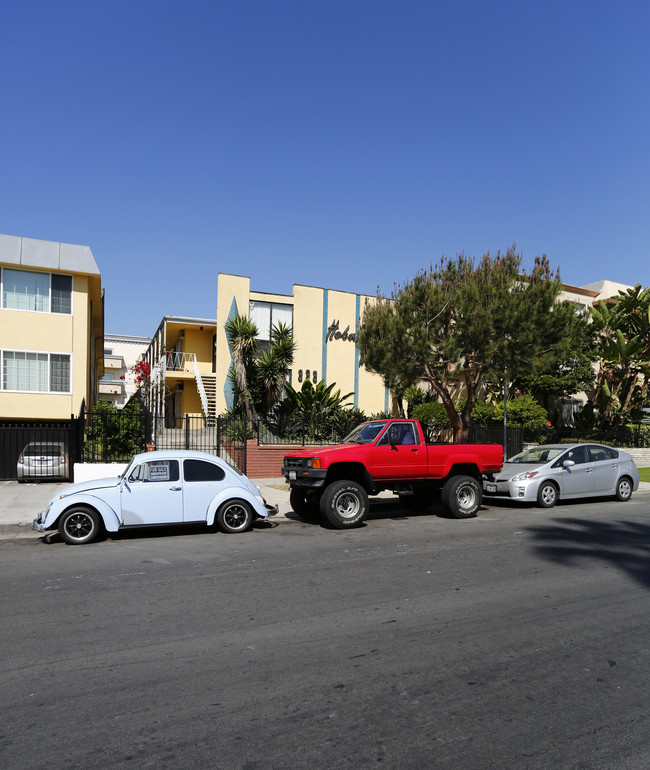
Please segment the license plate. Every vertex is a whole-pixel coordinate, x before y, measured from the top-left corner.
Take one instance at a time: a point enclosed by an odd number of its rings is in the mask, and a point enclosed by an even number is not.
[[[296,480],[296,471],[289,471],[289,479],[292,480]]]
[[[486,490],[487,492],[496,493],[497,489],[497,488],[496,484],[494,484],[488,483],[490,484],[486,484]]]

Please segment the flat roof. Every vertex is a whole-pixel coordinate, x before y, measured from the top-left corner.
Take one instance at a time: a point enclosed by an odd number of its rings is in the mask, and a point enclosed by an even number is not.
[[[100,276],[100,271],[89,246],[70,244],[0,234],[0,262],[19,267],[44,269]]]

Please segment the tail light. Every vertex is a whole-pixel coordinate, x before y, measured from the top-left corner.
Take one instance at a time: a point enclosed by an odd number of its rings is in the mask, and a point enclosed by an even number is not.
[[[18,459],[18,464],[24,464],[23,457],[23,456],[22,452],[21,452]]]
[[[65,454],[63,453],[62,453],[60,458],[60,462],[61,464],[65,464],[66,460]]]

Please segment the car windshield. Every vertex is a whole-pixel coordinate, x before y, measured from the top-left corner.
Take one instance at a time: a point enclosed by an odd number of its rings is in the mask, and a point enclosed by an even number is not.
[[[119,474],[118,478],[122,479],[127,478],[128,473],[129,473],[132,466],[133,466],[134,461],[134,457],[128,464],[127,466],[121,474]]]
[[[562,448],[558,447],[539,446],[528,449],[518,454],[507,460],[508,463],[515,463],[519,464],[532,463],[546,463],[556,458],[566,450],[566,446]]]
[[[379,434],[386,425],[386,421],[373,422],[363,423],[350,432],[342,441],[342,443],[355,443],[364,444],[371,443]]]

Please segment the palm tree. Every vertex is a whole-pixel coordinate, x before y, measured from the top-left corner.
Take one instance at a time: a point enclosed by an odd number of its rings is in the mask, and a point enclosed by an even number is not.
[[[231,350],[233,361],[232,377],[237,390],[242,399],[248,421],[254,420],[255,416],[250,396],[250,383],[249,376],[257,348],[258,328],[247,316],[235,315],[226,322],[225,329]]]
[[[268,414],[282,396],[286,382],[287,375],[293,362],[295,347],[295,342],[290,328],[281,323],[271,329],[271,347],[260,355],[255,361],[258,397],[258,405],[263,414]]]

